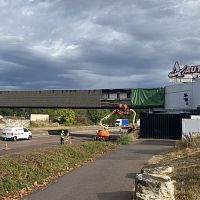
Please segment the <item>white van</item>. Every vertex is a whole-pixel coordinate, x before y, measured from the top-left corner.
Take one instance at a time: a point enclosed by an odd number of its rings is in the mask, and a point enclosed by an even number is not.
[[[32,137],[32,135],[31,130],[30,132],[27,128],[19,127],[7,127],[3,129],[2,136],[2,140],[13,140],[15,141],[21,139],[26,139],[30,140]]]

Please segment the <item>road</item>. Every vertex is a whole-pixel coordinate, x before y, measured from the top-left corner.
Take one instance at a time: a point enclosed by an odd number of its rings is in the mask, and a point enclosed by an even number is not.
[[[11,153],[20,152],[29,149],[34,149],[47,147],[56,146],[60,144],[60,139],[59,135],[50,135],[49,136],[48,131],[42,129],[38,129],[33,131],[33,138],[30,140],[20,140],[15,142],[13,141],[4,141],[0,140],[0,155],[3,155]],[[84,129],[73,128],[70,132],[70,133],[72,144],[80,143],[80,142],[93,140],[93,139],[96,134],[97,128],[92,127],[88,127],[86,130]],[[115,138],[120,135],[119,128],[111,128],[110,130],[111,136],[115,137]],[[4,150],[7,143],[8,150]]]
[[[174,141],[160,140],[140,140],[132,144],[123,146],[103,156],[95,161],[96,162],[89,163],[79,168],[74,170],[60,178],[55,181],[44,188],[34,192],[28,196],[23,198],[23,200],[42,200],[46,199],[51,200],[132,200],[132,192],[134,185],[134,178],[136,173],[140,172],[141,168],[147,163],[147,160],[156,154],[166,150],[172,147],[175,143]]]

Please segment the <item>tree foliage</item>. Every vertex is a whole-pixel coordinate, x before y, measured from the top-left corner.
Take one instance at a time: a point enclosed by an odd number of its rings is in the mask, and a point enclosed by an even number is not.
[[[75,112],[71,109],[58,109],[56,110],[55,111],[55,116],[59,118],[60,122],[66,125],[70,125],[74,124],[75,120]]]
[[[92,109],[88,110],[88,118],[95,124],[99,124],[99,121],[104,117],[110,113],[110,110],[106,109]]]
[[[73,124],[80,125],[86,125],[99,124],[100,120],[104,117],[106,116],[114,110],[112,109],[72,109],[68,109],[48,108],[1,108],[0,111],[0,115],[7,116],[17,116],[24,117],[29,120],[30,115],[33,114],[48,114],[50,118],[50,121],[56,121],[63,124],[69,125]],[[129,115],[123,115],[115,114],[102,122],[109,125],[109,126],[113,126],[116,119],[121,118],[128,118],[131,124],[133,117],[131,112]],[[139,117],[139,113],[145,110],[135,110],[137,113],[137,118]]]
[[[75,121],[76,125],[88,125],[92,124],[92,123],[88,117],[87,114],[88,110],[86,109],[74,109],[75,115]]]

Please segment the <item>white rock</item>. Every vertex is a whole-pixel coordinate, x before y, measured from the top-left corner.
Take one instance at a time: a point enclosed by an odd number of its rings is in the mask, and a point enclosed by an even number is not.
[[[168,175],[163,175],[163,173],[167,173],[172,171],[172,168],[168,168],[164,169],[160,167],[156,168],[158,169],[147,168],[143,169],[141,174],[137,174],[135,180],[135,192],[134,196],[135,196],[134,200],[174,200],[174,187],[173,183]],[[153,171],[157,173],[153,175]],[[162,174],[158,174],[159,171]]]

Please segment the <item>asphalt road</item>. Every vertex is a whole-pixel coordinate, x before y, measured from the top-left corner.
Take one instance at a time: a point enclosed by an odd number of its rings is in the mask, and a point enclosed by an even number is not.
[[[40,129],[33,131],[33,138],[30,140],[20,140],[15,142],[13,141],[4,141],[0,140],[0,156],[3,155],[11,153],[19,152],[30,149],[35,149],[60,145],[60,136],[58,135],[50,135],[49,136],[48,131]],[[75,128],[71,130],[70,129],[70,133],[72,144],[72,145],[78,143],[86,141],[92,141],[94,137],[96,134],[97,128],[90,127],[92,128],[87,128],[87,130],[80,130]],[[119,129],[115,128],[111,128],[110,132],[111,136],[115,137],[115,138],[120,135]],[[5,146],[7,143],[8,150],[5,150]]]
[[[136,173],[140,172],[141,168],[145,165],[148,159],[154,155],[170,148],[174,145],[175,141],[159,140],[140,140],[130,145],[122,146],[115,150],[103,156],[95,161],[96,162],[89,163],[79,168],[74,170],[60,178],[55,181],[44,188],[34,192],[28,196],[23,198],[23,200],[42,200],[46,199],[51,200],[132,200],[132,192],[134,185],[134,178]]]

